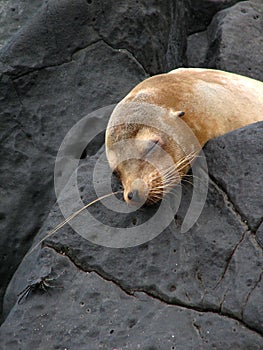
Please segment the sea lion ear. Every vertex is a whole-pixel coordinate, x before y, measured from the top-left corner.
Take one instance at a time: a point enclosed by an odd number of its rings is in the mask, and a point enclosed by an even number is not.
[[[178,117],[183,117],[185,114],[185,112],[183,111],[178,111],[177,114]]]
[[[183,111],[172,111],[173,118],[174,117],[183,117],[185,114],[185,112]]]

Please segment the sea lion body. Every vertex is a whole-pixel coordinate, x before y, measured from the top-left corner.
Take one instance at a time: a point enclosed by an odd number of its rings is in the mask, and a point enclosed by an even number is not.
[[[163,149],[171,157],[179,170],[174,178],[169,172],[169,178],[173,178],[170,186],[166,186],[168,191],[186,173],[189,167],[189,162],[198,151],[208,140],[249,124],[263,120],[263,83],[253,79],[235,74],[217,70],[193,68],[180,68],[165,74],[156,75],[141,82],[118,104],[111,116],[106,133],[106,151],[109,163],[112,169],[117,171],[124,187],[124,197],[127,203],[141,202],[155,203],[166,191],[163,187],[158,195],[153,195],[151,200],[151,194],[159,192],[151,188],[162,188],[162,171],[166,172],[167,165],[157,171],[154,166],[144,159],[150,149],[150,158],[156,160]],[[114,144],[131,138],[137,141],[144,140],[146,144],[135,146],[137,153],[145,160],[132,159],[132,154],[128,156],[128,146],[123,145],[119,151],[113,149]],[[179,124],[181,119],[198,139],[199,145],[191,141]],[[132,122],[129,115],[138,116],[140,122]],[[127,160],[118,163],[118,159],[127,153]],[[170,131],[176,136],[175,140],[167,135]],[[154,127],[148,125],[151,120],[154,120]],[[158,108],[164,112],[158,114]],[[158,161],[162,163],[162,157]],[[155,143],[159,147],[154,147]]]

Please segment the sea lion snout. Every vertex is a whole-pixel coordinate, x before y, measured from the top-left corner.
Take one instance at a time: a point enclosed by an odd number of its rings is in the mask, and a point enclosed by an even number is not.
[[[138,178],[137,178],[129,185],[125,186],[124,191],[124,198],[127,204],[132,205],[140,206],[143,205],[146,201],[148,197],[149,189],[147,185],[142,179]]]

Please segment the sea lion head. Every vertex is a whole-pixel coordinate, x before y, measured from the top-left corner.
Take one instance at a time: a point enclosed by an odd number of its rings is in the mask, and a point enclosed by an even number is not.
[[[178,124],[177,120],[185,114],[181,111],[173,111],[157,106],[146,103],[134,103],[126,102],[118,104],[110,118],[106,132],[106,152],[109,164],[111,168],[119,178],[122,183],[124,190],[124,198],[127,204],[132,205],[140,206],[144,203],[148,205],[156,203],[179,182],[188,169],[190,158],[185,153],[184,147],[180,145],[185,138]],[[174,135],[176,130],[180,133],[176,136]]]

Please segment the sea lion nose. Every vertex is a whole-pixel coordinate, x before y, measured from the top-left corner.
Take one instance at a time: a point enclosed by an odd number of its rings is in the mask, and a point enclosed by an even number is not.
[[[126,200],[128,203],[129,204],[135,205],[142,204],[146,201],[148,193],[148,188],[145,182],[141,179],[137,179],[135,180],[134,180],[127,190],[128,190],[126,193]]]
[[[133,196],[133,192],[129,192],[127,196],[129,200],[132,200]]]
[[[127,196],[129,200],[139,201],[140,200],[139,195],[138,189],[137,191],[136,189],[134,190],[130,192],[129,192]]]

